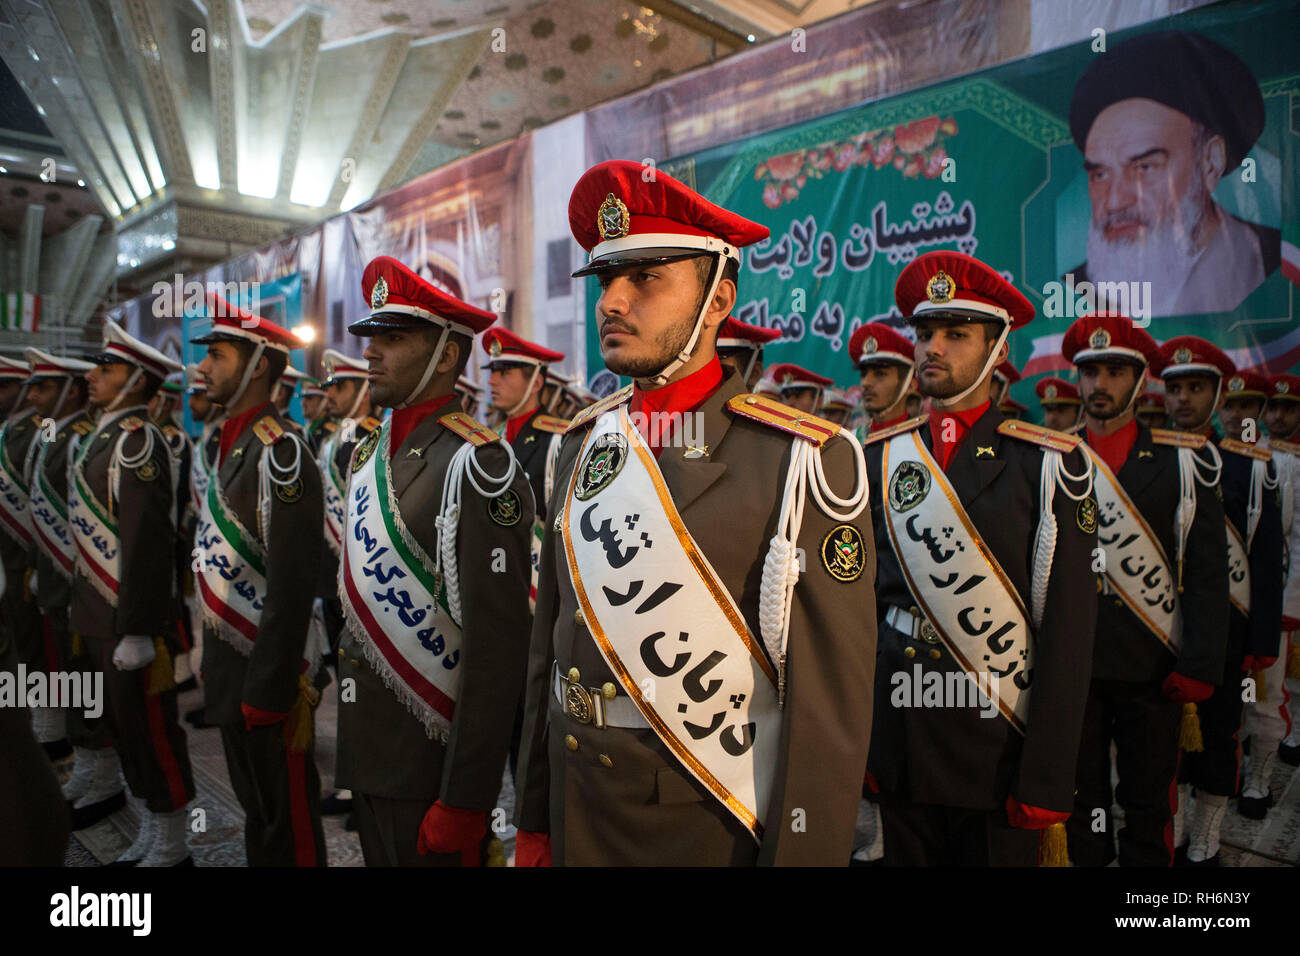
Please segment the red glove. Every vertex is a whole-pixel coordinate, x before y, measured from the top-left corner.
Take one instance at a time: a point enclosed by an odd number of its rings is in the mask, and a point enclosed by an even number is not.
[[[531,831],[517,830],[516,844],[515,867],[552,867],[550,840],[549,834],[539,833]]]
[[[1247,654],[1243,659],[1241,666],[1242,672],[1247,672],[1259,670],[1266,670],[1277,662],[1277,657],[1258,657],[1254,655]]]
[[[246,703],[241,703],[241,711],[243,715],[246,729],[250,731],[255,727],[272,725],[284,721],[288,716],[288,712],[275,712],[260,709]]]
[[[1069,812],[1056,812],[1020,803],[1014,797],[1009,795],[1006,802],[1006,810],[1009,823],[1014,827],[1022,829],[1039,830],[1045,829],[1057,823],[1064,823],[1070,816]]]
[[[864,771],[863,786],[872,793],[875,794],[880,794],[880,788],[876,779],[869,771]]]
[[[417,849],[421,856],[430,853],[461,853],[461,863],[463,867],[478,867],[480,860],[480,843],[487,832],[486,811],[450,808],[437,800],[426,813],[419,828]]]
[[[1171,672],[1162,683],[1162,692],[1172,701],[1180,704],[1201,702],[1209,698],[1214,690],[1214,686],[1206,682],[1173,672]]]

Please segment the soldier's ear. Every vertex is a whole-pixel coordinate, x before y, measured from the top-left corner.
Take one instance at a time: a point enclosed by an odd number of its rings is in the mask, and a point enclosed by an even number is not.
[[[460,343],[449,336],[435,369],[438,374],[444,374],[454,370],[458,367],[461,351]]]
[[[704,318],[704,328],[713,329],[718,328],[733,310],[737,297],[737,287],[735,282],[728,278],[723,278],[720,282]]]

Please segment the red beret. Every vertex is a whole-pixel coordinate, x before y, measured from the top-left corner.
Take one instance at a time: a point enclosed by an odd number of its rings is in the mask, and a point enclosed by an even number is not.
[[[1049,376],[1041,379],[1035,384],[1035,391],[1042,406],[1067,405],[1078,405],[1082,403],[1079,391],[1076,385],[1064,379],[1054,376]]]
[[[974,258],[955,251],[935,251],[918,256],[900,273],[895,286],[895,300],[904,317],[949,317],[969,320],[1009,323],[1012,330],[1028,324],[1036,314],[1032,304],[993,268]]]
[[[772,367],[765,376],[783,390],[807,387],[814,387],[825,388],[833,384],[831,379],[819,375],[792,363],[784,363]]]
[[[860,367],[871,364],[886,363],[909,365],[914,364],[914,344],[897,330],[881,322],[873,322],[862,325],[854,331],[849,340],[849,354],[854,365]]]
[[[498,363],[507,364],[542,365],[553,362],[563,361],[565,355],[527,340],[506,329],[498,327],[491,329],[484,334],[482,342],[489,355],[489,361],[483,368],[492,367]]]
[[[733,316],[728,316],[720,325],[716,345],[716,349],[737,348],[754,348],[759,347],[780,337],[781,333],[779,329],[762,327],[742,322]]]
[[[472,337],[484,331],[496,321],[496,314],[471,305],[440,289],[393,257],[380,255],[368,264],[362,276],[363,293],[372,310],[366,318],[351,324],[347,330],[354,335],[366,336],[385,329],[408,328],[428,322],[438,326],[449,325],[452,330]]]
[[[1028,410],[1026,406],[1011,398],[1007,397],[1002,400],[998,408],[1003,411],[1011,411],[1024,412]]]
[[[1173,338],[1160,345],[1158,374],[1165,378],[1189,374],[1201,374],[1224,377],[1232,376],[1236,371],[1234,363],[1216,346],[1201,337],[1186,335]]]
[[[1224,398],[1247,397],[1266,399],[1272,394],[1272,386],[1266,377],[1254,371],[1245,370],[1236,372],[1226,380]]]
[[[1269,380],[1269,395],[1272,400],[1281,400],[1300,401],[1300,376],[1288,374],[1273,375]]]
[[[740,262],[739,248],[768,238],[770,230],[708,201],[687,186],[656,168],[625,160],[613,160],[596,165],[583,174],[573,189],[568,209],[570,228],[576,240],[589,254],[589,264],[572,275],[580,276],[634,262],[665,261],[716,252]]]
[[[1067,330],[1062,340],[1061,353],[1069,361],[1076,365],[1103,359],[1122,359],[1154,367],[1160,365],[1160,348],[1153,338],[1141,327],[1128,318],[1117,313],[1094,313],[1076,319]]]
[[[1009,384],[1020,381],[1022,376],[1020,372],[1008,358],[998,365],[994,370],[994,375],[1001,378]]]
[[[1138,401],[1136,409],[1137,413],[1152,413],[1165,411],[1165,397],[1164,393],[1153,390],[1148,390],[1143,392]]]
[[[264,344],[285,354],[304,344],[288,330],[232,303],[209,291],[206,296],[207,314],[212,320],[211,331],[191,342],[204,345],[219,341],[241,340]]]

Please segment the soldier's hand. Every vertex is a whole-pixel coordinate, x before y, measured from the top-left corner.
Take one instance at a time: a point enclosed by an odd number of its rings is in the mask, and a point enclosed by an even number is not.
[[[479,844],[487,832],[486,814],[482,811],[461,809],[447,806],[437,800],[426,814],[419,829],[417,847],[421,856],[432,852],[448,854],[459,852],[462,858],[462,866],[479,866]]]
[[[152,637],[137,635],[125,635],[120,639],[115,648],[112,657],[112,662],[118,670],[129,671],[138,670],[152,663],[155,657],[154,643]]]

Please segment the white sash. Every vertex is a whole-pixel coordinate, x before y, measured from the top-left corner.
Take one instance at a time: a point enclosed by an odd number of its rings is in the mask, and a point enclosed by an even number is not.
[[[324,536],[327,544],[336,557],[340,555],[344,524],[347,508],[345,499],[347,483],[339,473],[334,461],[336,444],[340,431],[336,431],[322,442],[318,455],[318,464],[322,473],[325,511]]]
[[[83,578],[87,579],[110,606],[116,608],[120,577],[119,545],[116,522],[112,518],[111,509],[104,506],[91,491],[84,474],[85,461],[109,421],[101,421],[99,427],[88,435],[74,452],[69,484],[68,519],[77,549],[76,568]],[[127,410],[113,419],[119,418],[134,410]]]
[[[29,509],[29,491],[20,471],[11,460],[7,444],[7,433],[10,422],[6,421],[0,428],[0,527],[18,544],[25,546],[31,542],[31,531]],[[38,440],[39,436],[33,436],[33,441]]]
[[[358,447],[358,457],[370,450],[358,469],[353,471],[348,493],[339,589],[350,630],[371,665],[423,725],[429,737],[446,741],[460,685],[462,632],[447,610],[444,582],[434,574],[434,563],[408,531],[401,517],[392,484],[389,456],[391,419]]]
[[[190,488],[193,506],[196,514],[202,511],[207,494],[208,487],[212,479],[212,470],[206,459],[206,450],[213,426],[209,424],[204,426],[193,451]]]
[[[682,522],[652,454],[621,408],[601,414],[588,434],[571,479],[561,527],[569,571],[587,625],[609,666],[659,737],[689,771],[759,839],[766,821],[781,734],[775,672],[746,625],[742,614]]]
[[[1105,554],[1105,576],[1112,590],[1119,595],[1127,606],[1170,651],[1177,655],[1181,642],[1182,620],[1176,576],[1161,544],[1114,474],[1096,452],[1085,444],[1081,446],[1091,457],[1095,471],[1094,486],[1098,502],[1097,539]]]
[[[1229,595],[1231,601],[1243,615],[1249,617],[1251,605],[1251,583],[1248,551],[1245,542],[1231,521],[1225,518],[1227,533],[1229,576]]]
[[[267,592],[265,549],[260,541],[244,527],[222,494],[216,475],[212,474],[199,516],[194,542],[204,556],[203,569],[197,577],[203,622],[244,657],[250,654],[257,636],[263,605]]]
[[[52,443],[42,442],[34,461],[30,491],[30,515],[35,539],[57,572],[65,579],[72,578],[76,557],[76,548],[68,518],[68,503],[61,499],[49,481],[45,467],[46,454]],[[70,446],[69,454],[75,454],[74,449]]]
[[[977,685],[986,687],[984,673],[998,678],[997,703],[1002,714],[1020,732],[1024,734],[1034,662],[1032,631],[1027,610],[1018,592],[980,537],[943,472],[924,445],[919,430],[913,429],[886,441],[882,450],[882,474],[888,477],[888,502],[883,505],[889,536],[913,598],[950,652]]]

